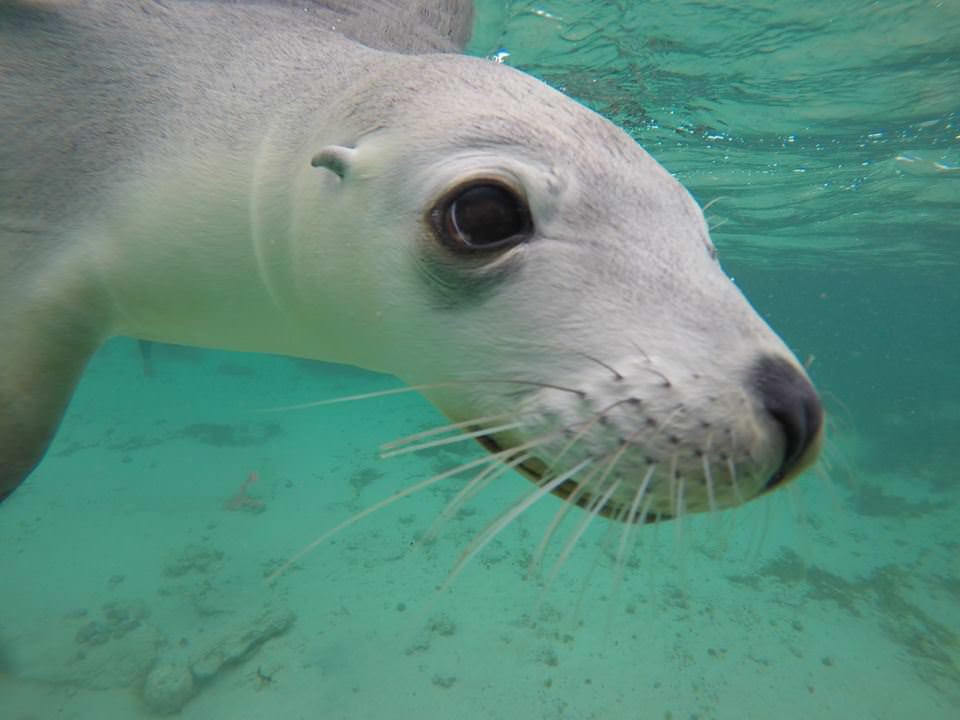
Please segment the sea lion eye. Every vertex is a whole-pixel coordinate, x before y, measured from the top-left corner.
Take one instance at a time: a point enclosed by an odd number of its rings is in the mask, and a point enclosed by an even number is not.
[[[513,190],[503,185],[489,182],[480,182],[456,189],[437,205],[432,214],[433,225],[441,241],[454,251],[471,252],[496,250],[518,243],[531,233],[532,226],[529,209],[524,199]]]

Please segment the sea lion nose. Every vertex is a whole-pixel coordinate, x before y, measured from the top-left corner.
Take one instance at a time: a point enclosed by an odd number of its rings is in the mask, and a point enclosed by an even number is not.
[[[822,437],[823,411],[818,395],[805,375],[791,362],[781,357],[768,355],[760,358],[753,366],[750,377],[750,383],[766,411],[780,427],[784,435],[785,443],[782,463],[765,486],[765,490],[770,490],[799,473],[816,459]]]

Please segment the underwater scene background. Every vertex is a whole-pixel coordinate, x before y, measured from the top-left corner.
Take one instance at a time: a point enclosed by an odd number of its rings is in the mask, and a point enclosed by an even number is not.
[[[111,340],[91,363],[56,441],[38,471],[0,509],[0,718],[145,718],[173,710],[146,702],[145,683],[173,686],[191,677],[178,711],[181,718],[489,719],[955,718],[960,712],[960,2],[936,2],[504,2],[480,1],[471,51],[529,71],[619,123],[688,187],[707,212],[724,267],[809,368],[829,411],[827,446],[819,465],[784,490],[739,509],[641,529],[624,569],[614,562],[620,528],[597,520],[564,558],[583,511],[570,512],[536,577],[526,569],[561,501],[549,497],[524,514],[450,583],[447,576],[473,537],[531,486],[517,474],[506,475],[429,535],[428,530],[465,481],[455,478],[362,519],[303,557],[273,585],[265,579],[313,538],[416,481],[482,454],[470,441],[380,461],[379,445],[446,421],[414,394],[272,413],[263,410],[394,387],[393,379],[318,362],[153,345],[145,356],[134,340]]]

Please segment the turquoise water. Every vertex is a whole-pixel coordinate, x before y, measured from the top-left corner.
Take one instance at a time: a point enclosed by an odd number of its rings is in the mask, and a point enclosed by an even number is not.
[[[379,445],[444,420],[413,394],[281,413],[261,410],[388,387],[393,381],[348,368],[278,358],[156,346],[146,368],[133,340],[110,341],[91,364],[47,460],[0,511],[3,612],[0,618],[0,718],[148,718],[141,696],[144,675],[158,663],[222,662],[179,713],[182,718],[504,719],[951,718],[960,714],[960,462],[956,459],[960,426],[960,282],[960,3],[849,3],[820,4],[659,2],[484,2],[471,48],[536,74],[623,125],[705,204],[725,268],[810,368],[831,415],[824,461],[786,490],[733,512],[645,529],[621,579],[616,571],[608,525],[595,523],[548,586],[525,577],[529,559],[560,502],[550,498],[523,516],[440,592],[460,553],[486,524],[530,487],[520,476],[506,476],[442,527],[435,541],[419,542],[460,484],[441,485],[368,517],[316,549],[271,587],[264,579],[310,540],[397,490],[481,452],[455,444],[424,455],[378,460]],[[545,577],[562,550],[549,554]]]

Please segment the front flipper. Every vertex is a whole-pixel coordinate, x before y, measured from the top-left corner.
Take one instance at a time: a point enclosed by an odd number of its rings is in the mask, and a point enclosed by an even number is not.
[[[57,428],[77,382],[89,358],[101,343],[106,322],[102,304],[95,299],[95,293],[81,290],[65,280],[66,274],[36,267],[44,260],[14,252],[25,248],[9,238],[0,237],[0,501],[7,497],[27,476],[40,461]]]

